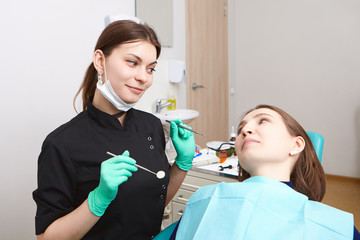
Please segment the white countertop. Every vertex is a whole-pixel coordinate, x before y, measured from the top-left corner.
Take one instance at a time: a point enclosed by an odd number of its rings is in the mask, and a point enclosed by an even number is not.
[[[227,174],[235,176],[238,176],[238,158],[235,156],[228,157],[224,163],[220,164],[219,161],[220,160],[216,155],[215,151],[206,148],[201,150],[200,149],[201,155],[194,158],[193,162],[193,166],[197,169],[208,170],[206,171],[213,172]],[[231,169],[227,168],[221,171],[219,170],[219,166],[223,166],[223,167],[231,165],[232,167]]]
[[[219,161],[220,160],[216,155],[215,151],[206,148],[200,150],[201,155],[197,156],[194,157],[192,170],[198,170],[206,172],[212,174],[220,175],[224,175],[225,176],[230,175],[230,177],[237,177],[238,175],[238,158],[235,156],[228,157],[224,163],[220,164]],[[223,167],[231,165],[233,169],[225,168],[225,169],[221,171],[219,170],[219,166],[223,166]],[[173,160],[169,162],[172,164],[175,161]]]
[[[220,173],[227,174],[235,176],[238,176],[238,161],[237,157],[229,157],[224,163],[220,164],[221,163],[216,163],[202,166],[198,166],[195,168],[207,170],[212,172],[216,172]],[[231,165],[232,167],[231,169],[227,168],[223,168],[225,169],[221,171],[219,169],[220,166],[224,167],[229,166]]]

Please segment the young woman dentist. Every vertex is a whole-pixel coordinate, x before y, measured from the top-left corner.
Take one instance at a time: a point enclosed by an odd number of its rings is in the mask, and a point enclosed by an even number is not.
[[[46,137],[38,161],[38,187],[32,194],[37,205],[36,220],[35,219],[37,239],[150,239],[159,232],[164,209],[177,191],[191,166],[195,150],[195,144],[192,132],[177,127],[175,123],[171,123],[171,137],[177,153],[175,163],[170,167],[165,152],[165,140],[161,121],[151,114],[134,109],[134,105],[152,84],[154,72],[161,49],[155,32],[145,24],[126,20],[114,22],[107,26],[100,36],[96,45],[92,63],[88,68],[78,93],[82,91],[83,111],[71,120],[58,128]],[[152,174],[136,167],[135,163],[154,172],[165,171],[165,177],[159,178]],[[107,152],[114,153],[116,157],[109,156]]]
[[[188,201],[184,214],[178,227],[177,233],[173,232],[172,239],[182,240],[193,239],[289,239],[295,240],[339,239],[360,239],[359,233],[353,224],[353,215],[320,203],[324,195],[326,183],[325,174],[309,137],[297,121],[280,109],[272,106],[260,105],[246,114],[239,125],[235,146],[240,165],[239,176],[240,183],[223,183],[200,188]]]

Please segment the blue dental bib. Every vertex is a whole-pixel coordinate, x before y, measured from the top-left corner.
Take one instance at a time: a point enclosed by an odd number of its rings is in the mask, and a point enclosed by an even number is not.
[[[264,177],[252,177],[241,183],[223,183],[202,187],[189,199],[176,236],[176,240],[189,239],[255,239],[290,239],[294,240],[329,239],[353,239],[353,215],[318,202],[309,200],[307,196],[295,191],[283,183]]]

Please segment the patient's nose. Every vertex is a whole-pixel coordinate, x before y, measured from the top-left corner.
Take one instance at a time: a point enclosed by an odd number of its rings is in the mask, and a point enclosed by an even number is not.
[[[243,136],[247,136],[248,135],[253,134],[253,130],[252,129],[248,127],[244,127],[242,130],[242,132]]]

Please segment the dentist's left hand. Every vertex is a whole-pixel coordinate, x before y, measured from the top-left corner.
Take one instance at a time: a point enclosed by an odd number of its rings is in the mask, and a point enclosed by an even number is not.
[[[175,159],[175,162],[180,169],[185,171],[189,171],[191,169],[194,156],[195,152],[195,142],[194,137],[192,132],[177,126],[177,124],[179,124],[187,127],[190,128],[177,119],[177,120],[172,121],[170,124],[170,136],[177,153],[177,155]]]

